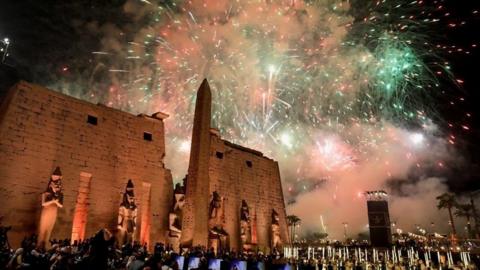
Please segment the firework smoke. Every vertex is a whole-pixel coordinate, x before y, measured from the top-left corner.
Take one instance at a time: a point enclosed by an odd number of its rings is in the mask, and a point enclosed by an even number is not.
[[[455,161],[455,136],[443,134],[436,124],[438,120],[433,100],[441,91],[440,81],[451,77],[449,63],[440,59],[438,45],[429,39],[428,32],[438,24],[437,13],[442,12],[440,0],[429,6],[423,1],[366,1],[343,1],[339,0],[237,1],[215,0],[193,1],[150,1],[128,0],[123,6],[123,13],[130,21],[124,25],[88,23],[88,29],[101,37],[102,48],[92,51],[90,73],[79,82],[54,84],[50,87],[78,97],[136,113],[163,111],[171,116],[166,120],[167,150],[166,163],[173,170],[175,181],[180,181],[186,172],[196,90],[204,77],[208,78],[213,94],[213,126],[217,127],[224,138],[261,151],[279,161],[287,200],[295,202],[289,206],[289,211],[300,216],[305,227],[312,229],[319,228],[322,214],[333,238],[342,233],[341,222],[348,222],[352,234],[363,231],[367,222],[364,197],[360,196],[365,190],[385,188],[391,195],[391,213],[401,226],[409,227],[416,223],[437,221],[441,229],[445,228],[435,208],[435,196],[448,189],[440,175]],[[405,212],[409,207],[416,207],[417,217]]]

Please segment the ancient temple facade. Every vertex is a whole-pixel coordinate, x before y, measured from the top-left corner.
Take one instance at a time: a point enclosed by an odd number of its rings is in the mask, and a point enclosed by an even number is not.
[[[239,250],[258,250],[269,253],[274,247],[279,248],[288,243],[286,214],[278,162],[264,156],[261,152],[238,145],[222,139],[218,131],[210,127],[211,112],[211,91],[206,79],[200,87],[197,97],[189,167],[185,190],[185,204],[183,210],[183,216],[181,242],[183,246],[201,246]]]
[[[145,243],[165,242],[168,229],[168,215],[173,196],[173,186],[170,171],[164,166],[165,146],[164,120],[168,115],[161,113],[150,115],[134,115],[101,105],[96,105],[61,94],[36,85],[20,82],[10,90],[0,107],[0,194],[3,203],[0,212],[2,225],[13,225],[9,237],[12,246],[18,247],[23,237],[38,232],[39,223],[46,211],[42,205],[46,199],[51,200],[51,187],[60,187],[54,180],[61,174],[61,198],[55,207],[56,220],[50,238],[79,240],[92,235],[101,228],[108,228],[114,233],[126,227],[125,231],[133,240]]]
[[[184,186],[177,185],[174,190],[171,172],[164,166],[165,146],[164,113],[134,115],[101,105],[96,105],[55,92],[34,84],[20,82],[11,89],[0,105],[0,194],[3,203],[0,209],[0,224],[13,226],[8,235],[12,246],[17,247],[25,236],[39,233],[40,245],[47,247],[49,239],[62,239],[81,240],[89,237],[102,228],[106,228],[115,234],[119,243],[138,241],[151,246],[157,242],[167,242],[177,247],[203,246],[217,249],[259,250],[267,253],[288,243],[286,216],[278,163],[259,152],[224,140],[218,131],[211,128],[211,110],[212,94],[206,79],[197,92],[188,175]]]

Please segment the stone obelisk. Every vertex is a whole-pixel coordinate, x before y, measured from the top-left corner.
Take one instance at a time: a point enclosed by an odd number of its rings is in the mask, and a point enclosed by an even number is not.
[[[209,85],[206,79],[204,79],[197,93],[194,118],[192,136],[190,156],[186,189],[185,203],[183,215],[181,243],[185,246],[208,246],[208,218],[209,180],[210,136],[211,110],[211,93]]]

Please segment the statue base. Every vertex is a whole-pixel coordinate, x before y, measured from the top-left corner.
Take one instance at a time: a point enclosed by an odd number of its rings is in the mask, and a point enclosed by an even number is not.
[[[250,252],[257,251],[257,244],[247,243],[248,244],[243,244],[242,248],[244,252]]]
[[[173,251],[177,253],[180,253],[180,236],[173,236],[167,235],[167,240],[168,244],[172,247]]]

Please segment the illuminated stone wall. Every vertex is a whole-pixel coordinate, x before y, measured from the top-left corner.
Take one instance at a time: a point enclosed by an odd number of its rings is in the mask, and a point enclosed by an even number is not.
[[[0,214],[3,218],[2,225],[12,225],[13,229],[9,234],[11,244],[17,247],[24,236],[36,232],[41,208],[41,193],[45,191],[50,176],[56,166],[61,168],[63,176],[64,207],[58,211],[58,218],[51,237],[58,239],[69,238],[82,235],[89,237],[99,229],[105,227],[115,232],[119,205],[128,179],[133,179],[138,208],[137,231],[137,240],[141,238],[153,244],[157,241],[164,241],[168,223],[168,212],[171,205],[173,188],[170,170],[165,168],[163,161],[165,154],[164,127],[163,119],[168,116],[160,113],[149,116],[142,115],[137,116],[101,105],[96,105],[80,100],[31,84],[21,82],[10,90],[0,108],[0,192],[1,203]],[[150,201],[150,206],[142,205]],[[86,122],[90,116],[90,123]]]
[[[210,194],[216,191],[224,198],[224,229],[229,235],[230,247],[236,250],[240,250],[240,213],[241,203],[244,199],[249,207],[249,212],[252,224],[256,221],[256,228],[257,242],[253,249],[257,248],[262,251],[269,252],[271,244],[271,217],[273,208],[279,214],[281,234],[281,239],[284,244],[288,242],[285,207],[278,164],[277,162],[266,157],[260,152],[237,145],[221,139],[217,132],[211,132],[211,149],[209,165]]]
[[[211,128],[211,91],[208,83],[205,79],[198,90],[193,125],[191,153],[186,184],[185,206],[183,210],[181,243],[185,246],[208,246],[224,248],[227,246],[238,251],[241,250],[240,227],[240,209],[242,200],[245,200],[249,207],[253,239],[248,239],[249,248],[270,252],[272,238],[271,233],[272,215],[273,209],[279,214],[280,235],[284,244],[288,242],[286,215],[278,163],[266,157],[260,152],[237,145],[221,139],[219,132]],[[219,215],[210,217],[210,203],[215,191],[221,196],[222,206]],[[228,243],[219,244],[217,240],[211,241],[213,239],[219,239],[219,227],[228,233]]]

